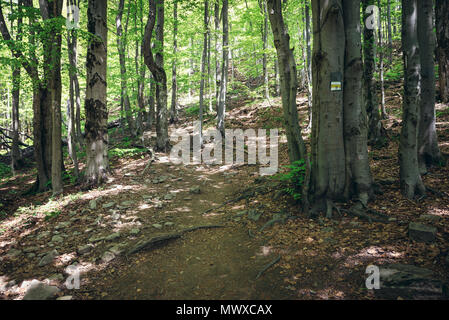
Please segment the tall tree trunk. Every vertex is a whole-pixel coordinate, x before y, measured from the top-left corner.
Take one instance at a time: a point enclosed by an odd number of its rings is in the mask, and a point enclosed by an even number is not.
[[[201,75],[200,86],[199,109],[199,126],[200,124],[199,131],[199,143],[201,147],[203,144],[202,134],[203,122],[204,97],[204,91],[206,72],[206,63],[207,55],[208,33],[208,17],[209,7],[208,0],[205,0],[204,5],[204,34],[203,49],[201,61]]]
[[[264,17],[262,36],[263,46],[263,68],[264,90],[264,97],[265,99],[269,99],[269,87],[268,66],[267,52],[268,48],[268,16],[267,5],[266,0],[262,0],[261,2],[263,15]]]
[[[219,101],[217,111],[217,128],[221,133],[224,138],[225,132],[225,124],[226,102],[227,88],[228,82],[229,52],[229,41],[228,18],[228,0],[223,0],[222,14],[223,24],[223,48],[222,73],[222,77],[220,85]]]
[[[116,19],[117,42],[117,46],[119,53],[120,70],[121,80],[121,103],[125,112],[125,117],[126,117],[129,129],[133,136],[135,132],[135,125],[131,109],[130,102],[127,85],[127,72],[126,65],[125,52],[127,35],[127,27],[128,23],[126,23],[125,34],[123,34],[123,24],[124,0],[119,0],[119,4]],[[129,17],[129,9],[128,11],[128,19]]]
[[[374,28],[369,28],[364,25],[363,39],[364,37],[363,49],[365,61],[364,62],[364,99],[369,121],[369,126],[368,137],[370,144],[380,147],[384,145],[385,141],[383,134],[383,129],[381,121],[377,98],[377,85],[375,77],[375,72],[376,64],[375,60],[376,54],[376,46],[375,41]],[[364,17],[363,21],[367,21],[373,12],[367,12],[368,7],[374,6],[374,0],[362,0]]]
[[[382,119],[388,119],[388,115],[386,111],[385,96],[384,74],[384,50],[382,42],[383,41],[382,30],[382,25],[381,20],[379,24],[378,35],[379,57],[379,75],[380,79],[381,95],[381,113]],[[377,4],[380,10],[381,10],[381,3],[380,0],[377,0]],[[381,17],[381,11],[380,11],[379,10],[379,14]]]
[[[346,168],[344,138],[343,89],[345,53],[345,31],[341,0],[328,1],[324,0],[312,1],[314,42],[313,49],[313,115],[312,138],[312,160],[311,189],[314,195],[314,202],[324,204],[329,218],[332,214],[332,206],[329,201],[343,198],[346,182]]]
[[[214,12],[215,34],[215,87],[216,109],[218,113],[219,96],[220,92],[221,80],[220,57],[219,57],[221,49],[219,38],[220,26],[219,0],[215,0],[214,7]]]
[[[449,2],[446,0],[436,0],[436,21],[437,39],[438,43],[437,48],[437,55],[439,66],[439,80],[440,94],[441,98],[444,103],[449,103]]]
[[[177,66],[177,44],[178,22],[177,13],[178,1],[174,0],[174,9],[173,16],[174,20],[173,43],[173,52],[172,75],[172,96],[171,100],[170,119],[170,123],[174,123],[178,120],[177,109]]]
[[[67,40],[68,56],[70,66],[69,75],[69,98],[67,102],[67,112],[68,124],[67,128],[68,152],[74,166],[74,174],[76,179],[80,178],[79,177],[79,168],[76,149],[76,129],[75,110],[75,81],[77,81],[77,69],[76,34],[76,30],[72,29],[73,30],[68,30]],[[75,0],[67,0],[67,14],[69,15],[71,6],[79,5],[79,0],[77,4]],[[78,95],[76,99],[80,99]]]
[[[157,136],[156,147],[155,149],[159,151],[168,151],[170,147],[168,135],[167,106],[167,79],[163,64],[163,37],[164,15],[164,0],[150,0],[149,2],[150,6],[147,24],[145,30],[145,34],[143,42],[144,54],[145,63],[153,75],[156,82],[156,98],[157,104],[156,109],[156,132]],[[157,15],[156,37],[157,47],[157,51],[154,58],[152,50],[151,41]]]
[[[419,111],[418,138],[418,159],[421,173],[425,173],[430,166],[439,164],[440,160],[440,154],[436,129],[435,101],[436,99],[435,70],[434,56],[436,39],[435,38],[434,27],[433,0],[418,0],[418,34],[419,48],[421,67],[421,95]]]
[[[310,20],[310,7],[308,2],[306,2],[305,7],[305,18],[306,24],[305,22],[306,56],[306,64],[307,86],[308,110],[309,122],[308,129],[311,129],[312,125],[312,119],[313,115],[312,108],[312,72],[311,49],[311,43]]]
[[[387,27],[388,45],[389,65],[391,66],[393,59],[393,44],[392,29],[391,10],[391,0],[388,0],[387,3]]]
[[[343,5],[346,43],[344,75],[344,90],[343,94],[344,114],[344,136],[346,163],[346,188],[345,197],[348,198],[355,196],[366,206],[367,201],[372,195],[372,178],[370,170],[367,143],[367,119],[366,110],[363,105],[362,92],[363,88],[362,86],[363,68],[361,46],[360,1],[356,0],[344,0]]]
[[[400,174],[401,191],[405,197],[411,199],[418,195],[424,194],[425,190],[418,167],[418,154],[417,141],[419,114],[421,79],[420,75],[421,71],[418,35],[418,0],[402,0],[403,19],[402,36],[402,42],[404,62],[404,90],[403,119],[399,150]]]
[[[87,160],[85,177],[87,186],[95,186],[104,182],[107,178],[109,167],[108,148],[109,142],[107,124],[108,117],[107,102],[107,35],[108,31],[107,26],[107,0],[89,0],[87,16],[88,18],[88,32],[93,35],[90,40],[87,52],[87,59],[86,63],[87,71],[86,83],[87,83],[85,104],[86,120],[85,130],[86,134],[86,156]]]
[[[17,169],[21,169],[24,165],[21,151],[19,145],[20,140],[19,137],[19,128],[20,124],[19,117],[20,91],[21,70],[21,66],[13,65],[12,70],[12,127],[11,164],[11,168],[14,175]],[[16,41],[18,42],[22,41],[22,25],[23,21],[22,14],[22,1],[19,1],[18,4],[19,16],[17,22],[17,28]]]
[[[301,130],[299,126],[298,115],[296,104],[296,98],[298,85],[296,64],[293,51],[290,47],[290,38],[285,25],[282,14],[281,0],[268,0],[267,5],[271,27],[273,33],[277,56],[279,62],[280,76],[280,80],[283,112],[289,152],[289,158],[291,163],[301,160],[305,161],[307,168],[307,172],[309,172],[309,162],[305,145],[301,134]],[[303,195],[302,200],[304,209],[308,211],[308,177],[303,185]]]

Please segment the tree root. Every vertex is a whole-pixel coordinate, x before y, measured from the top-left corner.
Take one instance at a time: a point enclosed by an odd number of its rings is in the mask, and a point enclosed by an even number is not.
[[[159,245],[164,244],[172,240],[181,238],[183,234],[194,231],[202,229],[208,229],[223,228],[226,226],[218,225],[202,225],[204,226],[199,226],[188,228],[176,233],[168,234],[154,237],[148,240],[141,241],[135,246],[127,252],[126,257],[132,254],[145,250],[149,250]]]
[[[342,209],[340,210],[350,215],[369,221],[370,223],[375,222],[385,223],[389,223],[389,218],[387,215],[366,207],[361,201],[358,202],[348,210]]]
[[[280,261],[281,256],[279,255],[278,257],[268,264],[262,268],[262,269],[257,275],[255,279],[256,280],[262,276],[268,269]]]

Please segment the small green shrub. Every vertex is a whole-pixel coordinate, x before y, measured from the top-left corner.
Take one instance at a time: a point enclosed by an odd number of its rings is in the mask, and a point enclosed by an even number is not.
[[[11,167],[3,163],[0,163],[0,179],[8,176],[11,174]]]
[[[306,172],[306,168],[304,160],[296,161],[290,165],[284,167],[290,170],[286,173],[280,174],[280,180],[289,182],[290,186],[283,190],[285,193],[290,194],[295,200],[299,200],[303,197],[301,191],[305,176]]]

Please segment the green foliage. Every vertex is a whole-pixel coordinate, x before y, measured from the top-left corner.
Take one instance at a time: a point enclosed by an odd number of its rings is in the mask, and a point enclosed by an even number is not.
[[[185,109],[186,114],[189,116],[195,116],[199,115],[199,106],[191,106],[193,107],[189,107]]]
[[[110,150],[109,151],[109,156],[110,158],[115,157],[120,157],[118,158],[127,157],[131,157],[142,154],[146,152],[146,149],[140,148],[121,148],[117,147]]]
[[[306,168],[304,160],[300,160],[295,162],[290,165],[284,167],[290,170],[286,173],[280,174],[280,180],[289,182],[290,186],[284,189],[284,192],[291,195],[295,200],[300,200],[302,197],[301,189],[305,178]]]
[[[11,167],[3,163],[0,163],[0,178],[4,178],[10,175],[11,173]]]
[[[60,215],[61,213],[61,211],[59,210],[54,210],[56,211],[46,212],[45,215],[45,220],[47,221]]]

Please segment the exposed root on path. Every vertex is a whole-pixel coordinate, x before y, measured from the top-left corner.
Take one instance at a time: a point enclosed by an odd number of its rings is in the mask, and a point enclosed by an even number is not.
[[[202,225],[204,226],[199,226],[188,228],[176,233],[168,234],[154,237],[148,240],[141,241],[135,246],[127,252],[126,256],[142,251],[151,249],[159,245],[164,244],[172,240],[176,239],[181,238],[183,234],[194,231],[202,229],[208,229],[223,228],[226,226],[220,225]]]
[[[257,280],[258,279],[271,267],[280,261],[281,256],[279,255],[278,257],[268,264],[262,268],[262,269],[257,275],[255,279]]]

